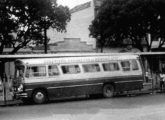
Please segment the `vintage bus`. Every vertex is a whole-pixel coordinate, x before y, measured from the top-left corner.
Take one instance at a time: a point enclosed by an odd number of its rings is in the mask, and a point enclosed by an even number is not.
[[[97,56],[93,55],[89,56],[73,56],[69,57],[69,56],[49,58],[40,58],[18,59],[15,62],[15,73],[16,79],[15,77],[14,85],[15,95],[19,98],[24,100],[28,99],[32,99],[35,103],[40,104],[53,99],[70,97],[84,95],[88,95],[101,94],[105,97],[109,98],[114,96],[117,92],[118,93],[125,91],[139,90],[143,88],[143,78],[144,80],[143,69],[139,55],[123,54],[118,55],[105,55]]]

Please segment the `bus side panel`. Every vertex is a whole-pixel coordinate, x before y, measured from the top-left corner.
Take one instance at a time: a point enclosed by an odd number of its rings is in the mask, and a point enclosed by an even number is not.
[[[92,94],[97,94],[101,93],[102,89],[102,86],[90,86],[90,87],[85,85],[84,86],[74,87],[70,87],[60,88],[48,90],[49,94],[49,98],[51,99],[52,98],[60,98],[74,96],[78,96]]]
[[[140,81],[135,81],[127,82],[129,81],[123,82],[121,82],[115,83],[115,88],[116,92],[126,91],[137,90],[141,90],[143,87],[143,81],[142,80]]]
[[[133,76],[127,77],[129,76],[115,77],[97,78],[85,80],[84,79],[72,80],[73,81],[68,80],[62,81],[50,82],[46,82],[34,83],[26,84],[26,89],[32,90],[40,88],[44,88],[47,90],[49,98],[51,99],[52,98],[66,97],[73,96],[85,95],[94,94],[98,94],[102,93],[103,84],[115,84],[115,86],[114,87],[116,92],[123,91],[137,90],[142,88],[143,83],[143,79],[142,76],[138,75],[140,76]],[[33,92],[28,91],[28,96],[31,96],[31,93]]]
[[[143,76],[141,75],[136,76],[132,75],[133,76],[125,76],[115,77],[102,79],[102,82],[105,84],[112,84],[115,90],[115,92],[125,91],[138,90],[143,88]]]
[[[102,93],[102,84],[88,84],[84,83],[80,84],[81,83],[74,85],[62,86],[59,88],[54,88],[50,89],[48,88],[49,97],[50,99],[53,98],[67,97],[72,96],[79,96],[83,95],[96,94]]]
[[[115,87],[115,92],[125,91],[138,90],[142,89],[143,85],[143,79],[141,75],[137,76],[125,77],[121,77],[115,78],[117,77],[111,78],[107,78],[91,79],[87,80],[89,81],[81,80],[76,81],[72,82],[68,82],[70,83],[64,81],[61,85],[57,84],[55,85],[59,88],[50,89],[48,90],[50,99],[51,98],[54,97],[60,98],[58,97],[62,97],[77,96],[82,95],[99,94],[103,93],[102,92],[103,84],[115,84],[114,89]]]
[[[67,82],[69,81],[57,82],[50,82],[44,83],[46,82],[35,83],[25,84],[25,87],[27,91],[28,95],[29,98],[32,94],[32,91],[36,89],[41,89],[43,88],[47,90],[49,99],[56,98],[60,98],[72,96],[76,96],[92,94],[97,94],[102,93],[102,84],[104,83],[99,83],[103,80],[97,80],[93,79],[88,81],[81,79],[83,80],[78,80]]]

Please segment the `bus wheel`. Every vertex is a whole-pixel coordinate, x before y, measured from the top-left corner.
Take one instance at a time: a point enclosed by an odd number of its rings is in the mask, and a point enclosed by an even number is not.
[[[33,100],[33,102],[37,104],[41,104],[46,102],[46,92],[43,90],[35,90],[32,96]]]
[[[109,98],[113,97],[114,93],[114,88],[111,84],[107,84],[103,86],[103,96],[107,98]]]

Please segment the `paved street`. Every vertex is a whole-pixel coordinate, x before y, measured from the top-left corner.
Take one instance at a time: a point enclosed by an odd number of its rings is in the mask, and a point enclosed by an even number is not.
[[[88,99],[72,100],[59,102],[55,102],[55,101],[47,104],[39,105],[28,105],[14,106],[0,107],[0,120],[164,120],[165,118],[165,94],[155,94],[151,95],[149,94],[145,94],[147,95],[142,95],[130,97],[117,97],[110,99],[104,99],[100,98],[94,99]]]

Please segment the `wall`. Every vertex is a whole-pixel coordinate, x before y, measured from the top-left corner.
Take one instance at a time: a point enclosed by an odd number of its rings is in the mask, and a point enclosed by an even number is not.
[[[90,33],[88,29],[91,22],[94,18],[94,6],[92,1],[81,5],[77,6],[71,10],[71,20],[68,24],[66,30],[68,31],[65,33],[60,33],[55,30],[51,29],[48,31],[48,35],[50,38],[50,44],[55,43],[59,43],[57,42],[63,41],[67,39],[72,39],[73,37],[73,40],[80,39],[80,41],[85,42],[87,45],[88,48],[88,45],[92,45],[92,52],[96,47],[96,43],[95,39],[89,36],[89,32]],[[78,41],[77,43],[79,43]]]
[[[95,49],[93,49],[92,45],[87,45],[86,42],[81,41],[79,38],[65,38],[64,41],[58,42],[56,46],[55,45],[51,45],[49,46],[51,51],[60,52],[95,52]]]
[[[86,41],[88,45],[89,44],[92,44],[94,48],[96,47],[95,43],[95,39],[91,37],[89,37],[90,32],[89,31],[88,29],[90,24],[91,24],[91,22],[94,18],[94,9],[93,4],[94,3],[90,2],[90,7],[86,8],[82,9],[84,10],[78,10],[80,11],[73,12],[71,17],[72,19],[68,25],[67,30],[68,31],[67,34],[66,38],[80,38],[82,42],[83,41]]]

